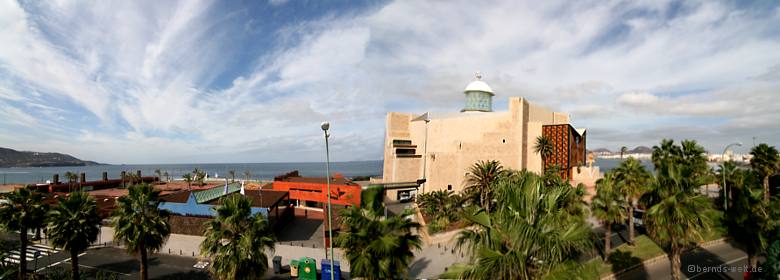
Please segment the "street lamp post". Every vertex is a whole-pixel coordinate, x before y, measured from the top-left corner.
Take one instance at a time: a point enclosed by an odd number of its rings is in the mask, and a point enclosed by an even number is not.
[[[721,169],[722,177],[722,181],[723,185],[722,186],[723,190],[724,202],[724,211],[727,210],[727,201],[728,197],[726,185],[726,169],[725,154],[730,147],[735,146],[742,146],[742,142],[735,142],[737,143],[732,143],[728,145],[725,147],[721,157],[722,165],[722,171]]]
[[[325,141],[326,147],[326,177],[327,193],[328,215],[328,226],[329,240],[328,244],[330,252],[329,256],[330,258],[330,279],[333,280],[334,278],[334,270],[335,266],[334,261],[333,245],[332,226],[332,216],[331,193],[330,185],[331,177],[330,179],[329,160],[329,146],[328,141],[329,135],[328,131],[330,126],[329,122],[324,122],[321,124],[321,128],[324,132]],[[326,247],[326,255],[328,255],[327,249]]]

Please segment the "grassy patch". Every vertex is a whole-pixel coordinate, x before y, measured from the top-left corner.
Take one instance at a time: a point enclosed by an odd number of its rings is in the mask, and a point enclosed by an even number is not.
[[[712,209],[707,211],[707,215],[712,222],[712,226],[709,231],[703,233],[704,241],[709,241],[727,237],[727,233],[728,229],[724,226],[724,212],[719,210]]]
[[[664,251],[646,235],[641,235],[635,238],[635,246],[632,247],[627,244],[623,244],[613,249],[610,255],[609,262],[605,262],[599,257],[593,259],[587,262],[586,265],[598,267],[599,275],[603,276],[607,274],[619,271],[640,263],[644,261],[664,254]]]
[[[438,279],[460,279],[460,276],[462,272],[470,267],[470,265],[466,264],[456,263],[447,268],[447,271],[438,276]]]

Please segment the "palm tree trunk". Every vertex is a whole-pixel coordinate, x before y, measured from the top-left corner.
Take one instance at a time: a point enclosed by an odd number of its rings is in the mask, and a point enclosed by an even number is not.
[[[764,176],[763,180],[764,194],[764,200],[765,202],[769,202],[770,197],[769,182],[769,176],[767,175],[768,176]]]
[[[681,265],[681,250],[673,247],[671,251],[671,260],[672,279],[675,280],[681,280],[682,278]]]
[[[634,210],[633,201],[629,199],[629,245],[633,246],[634,244],[635,233],[634,230],[634,220],[633,222],[634,214]]]
[[[148,260],[147,257],[147,252],[143,243],[143,241],[141,241],[139,246],[140,252],[141,261],[140,262],[140,272],[141,280],[147,280],[148,278],[147,265]]]
[[[485,209],[487,213],[491,213],[490,212],[489,202],[487,200],[487,189],[486,191],[487,186],[482,186],[482,188],[480,191],[480,198],[483,209]]]
[[[27,237],[27,228],[23,226],[20,229],[20,242],[21,244],[19,258],[19,279],[26,279],[27,266],[27,262],[26,258],[27,254],[27,246],[28,242]]]
[[[611,223],[606,223],[606,230],[604,240],[605,246],[604,259],[607,260],[609,256],[610,252],[611,242]]]
[[[71,256],[71,260],[72,268],[71,266],[72,272],[72,279],[80,279],[79,276],[78,254],[78,253],[75,249],[70,251]]]

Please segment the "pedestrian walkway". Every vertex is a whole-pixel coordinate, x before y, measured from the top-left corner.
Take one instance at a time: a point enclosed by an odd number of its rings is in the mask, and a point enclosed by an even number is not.
[[[59,251],[51,247],[40,244],[34,244],[27,247],[26,258],[28,263],[36,260],[36,259],[44,257],[58,253]],[[17,264],[20,262],[20,251],[16,250],[12,250],[3,260],[3,262]]]

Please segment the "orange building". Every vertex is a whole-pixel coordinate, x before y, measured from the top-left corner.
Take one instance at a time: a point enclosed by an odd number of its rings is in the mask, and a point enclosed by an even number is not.
[[[272,190],[289,191],[291,201],[297,201],[299,206],[320,207],[327,203],[327,180],[323,177],[301,177],[297,170],[274,178]],[[343,177],[341,174],[335,173],[331,179],[331,203],[338,205],[360,205],[360,200],[361,186]]]

